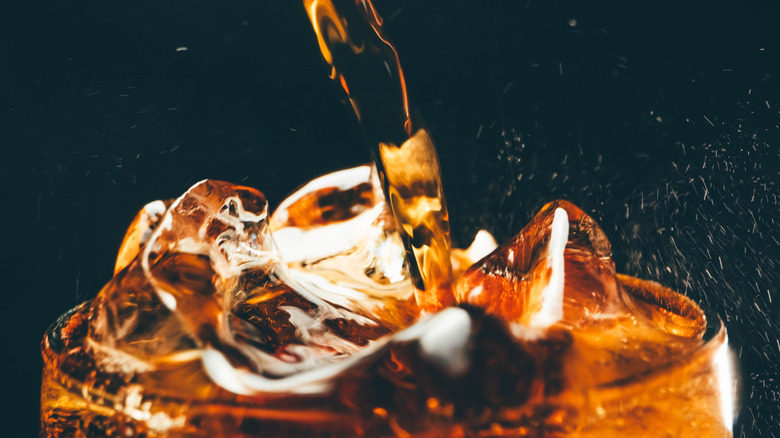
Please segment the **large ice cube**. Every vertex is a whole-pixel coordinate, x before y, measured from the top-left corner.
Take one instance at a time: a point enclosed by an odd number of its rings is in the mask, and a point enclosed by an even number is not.
[[[161,364],[191,360],[201,349],[210,347],[233,350],[232,359],[241,362],[248,362],[239,351],[227,328],[229,311],[240,277],[247,271],[269,272],[273,266],[273,254],[265,238],[267,227],[267,206],[263,195],[253,189],[216,181],[204,181],[194,186],[172,204],[159,201],[149,204],[139,213],[127,233],[117,260],[115,277],[104,287],[92,303],[93,318],[90,327],[91,346],[105,365],[121,367],[124,372],[141,372],[153,369]]]
[[[507,320],[540,327],[546,327],[561,320],[573,325],[584,323],[583,318],[595,318],[622,310],[609,241],[597,224],[579,208],[566,201],[556,201],[545,206],[519,234],[467,270],[457,285],[457,300],[481,307]]]
[[[458,282],[456,296],[458,302],[482,307],[489,313],[527,328],[542,330],[552,328],[569,330],[575,339],[567,367],[572,378],[579,385],[593,385],[626,377],[674,360],[676,354],[693,348],[701,343],[700,336],[706,326],[703,315],[697,306],[682,296],[660,286],[651,294],[636,287],[637,280],[616,274],[609,241],[595,221],[577,207],[566,201],[556,201],[546,205],[519,234],[467,270]]]
[[[416,318],[418,311],[413,296],[414,292],[405,264],[405,251],[391,214],[386,205],[376,173],[372,166],[365,165],[325,175],[309,182],[282,202],[271,217],[271,228],[281,256],[290,268],[291,276],[298,282],[316,289],[321,296],[332,304],[352,309],[368,316],[387,329],[396,330],[407,325]]]

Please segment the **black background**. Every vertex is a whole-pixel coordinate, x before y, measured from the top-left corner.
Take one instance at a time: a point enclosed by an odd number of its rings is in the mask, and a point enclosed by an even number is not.
[[[433,131],[440,153],[456,242],[466,245],[478,227],[490,228],[500,240],[513,236],[546,201],[568,198],[594,216],[612,240],[618,269],[624,272],[661,281],[716,309],[726,322],[741,371],[741,407],[735,436],[780,436],[778,246],[780,161],[779,20],[774,2],[635,2],[596,0],[444,1],[376,0],[388,32],[397,45],[413,98]],[[201,178],[222,179],[260,188],[274,206],[298,185],[320,174],[369,160],[339,89],[329,81],[301,3],[294,0],[144,0],[120,2],[59,0],[4,3],[0,8],[0,135],[2,175],[1,235],[3,374],[6,390],[3,427],[19,428],[18,436],[36,435],[41,364],[38,345],[46,326],[67,309],[95,294],[111,275],[113,257],[127,224],[139,208],[150,200],[175,197]]]

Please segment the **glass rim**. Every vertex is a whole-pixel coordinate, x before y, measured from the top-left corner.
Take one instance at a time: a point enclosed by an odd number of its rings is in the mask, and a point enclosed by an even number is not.
[[[691,318],[701,321],[703,328],[698,336],[701,340],[701,344],[678,355],[672,359],[653,366],[646,371],[613,380],[596,385],[591,389],[600,390],[625,389],[632,386],[640,386],[652,380],[662,378],[678,368],[699,360],[703,360],[718,353],[721,348],[728,347],[728,337],[725,324],[718,314],[712,307],[703,305],[683,294],[652,280],[647,280],[624,274],[616,274],[618,281],[625,291],[633,297],[652,305],[658,306],[666,311],[674,314]]]

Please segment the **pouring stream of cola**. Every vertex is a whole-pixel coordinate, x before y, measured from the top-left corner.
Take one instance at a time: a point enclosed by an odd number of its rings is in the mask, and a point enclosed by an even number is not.
[[[421,116],[414,110],[407,93],[404,76],[396,49],[383,33],[382,20],[371,2],[349,2],[306,0],[304,4],[316,34],[322,55],[331,68],[330,76],[343,87],[358,119],[363,136],[373,155],[388,205],[393,215],[407,251],[410,274],[414,284],[417,304],[424,312],[434,312],[454,303],[450,257],[449,219],[441,178],[438,156],[431,136]]]

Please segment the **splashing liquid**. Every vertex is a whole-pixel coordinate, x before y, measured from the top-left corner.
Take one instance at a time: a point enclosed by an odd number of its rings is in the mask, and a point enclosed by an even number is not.
[[[368,0],[304,0],[325,59],[348,96],[376,161],[376,174],[367,165],[319,177],[289,197],[270,216],[264,196],[254,189],[205,179],[174,201],[147,204],[131,225],[118,255],[115,275],[94,299],[59,318],[43,340],[42,435],[52,437],[134,436],[138,437],[455,436],[568,437],[575,438],[698,436],[731,437],[733,402],[726,332],[718,317],[709,318],[693,301],[655,283],[617,274],[608,237],[586,213],[564,200],[548,203],[516,237],[497,248],[492,244],[450,251],[448,218],[436,152],[428,130],[409,102],[396,50],[382,32],[381,20]]]
[[[450,253],[449,218],[441,180],[439,161],[433,141],[423,119],[413,108],[409,99],[402,70],[396,49],[383,32],[381,18],[370,1],[340,0],[303,0],[317,37],[322,55],[331,68],[330,76],[343,87],[356,114],[365,142],[371,149],[387,200],[406,248],[410,273],[415,289],[415,297],[419,308],[425,312],[434,312],[454,303],[452,288],[453,279]]]

